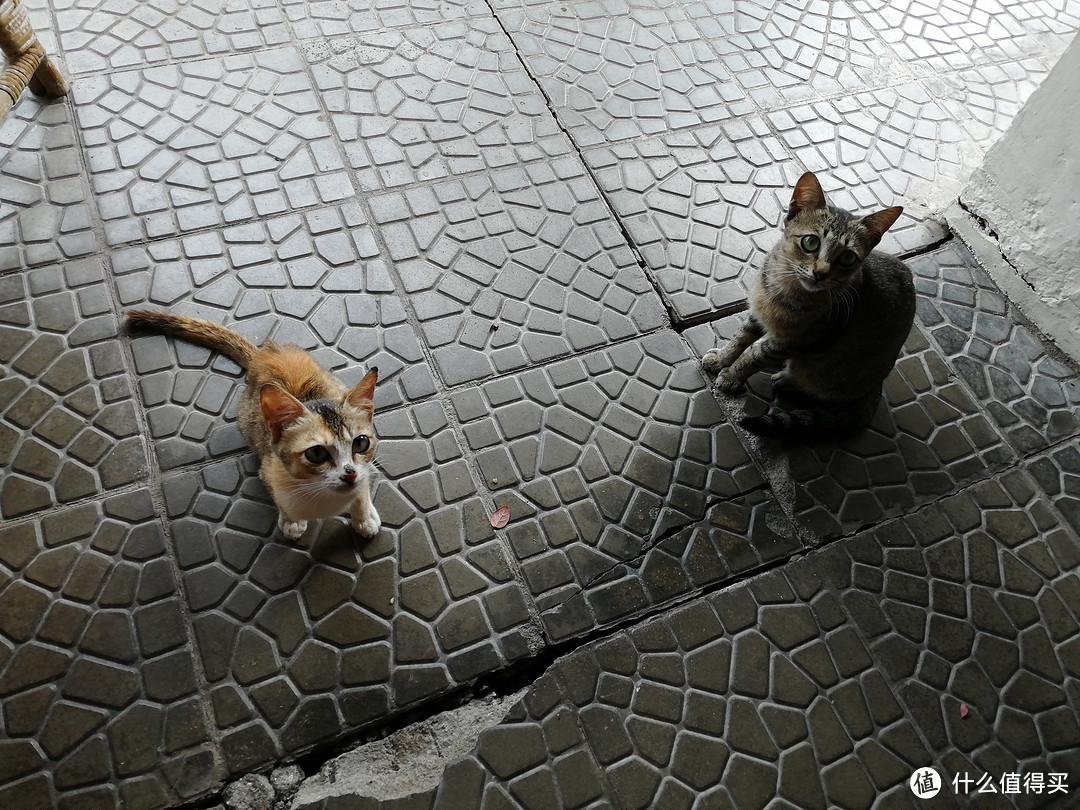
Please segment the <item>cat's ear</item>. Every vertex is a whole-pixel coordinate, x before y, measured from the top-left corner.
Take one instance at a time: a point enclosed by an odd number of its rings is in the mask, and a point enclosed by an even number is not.
[[[359,382],[346,393],[343,401],[362,411],[367,411],[369,415],[373,414],[373,403],[374,389],[377,381],[378,371],[377,367],[372,367]]]
[[[897,220],[903,211],[902,207],[897,206],[885,209],[866,216],[861,221],[861,223],[871,237],[875,246],[883,235]]]
[[[804,210],[819,210],[827,207],[824,193],[815,175],[811,172],[806,172],[800,178],[796,184],[787,215],[788,220],[792,219]]]
[[[297,420],[306,412],[302,403],[290,394],[275,384],[267,383],[260,390],[260,406],[263,417],[274,441],[279,441],[283,431]]]

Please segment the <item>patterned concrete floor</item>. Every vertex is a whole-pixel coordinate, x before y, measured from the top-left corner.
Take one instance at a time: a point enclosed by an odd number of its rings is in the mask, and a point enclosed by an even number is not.
[[[1002,296],[938,216],[1080,27],[1076,0],[726,2],[722,0],[143,0],[27,0],[35,27],[72,76],[71,95],[54,103],[23,97],[0,129],[0,808],[212,807],[223,784],[431,711],[479,680],[489,689],[553,659],[511,713],[435,784],[398,800],[351,793],[308,808],[847,808],[920,806],[907,782],[917,769],[936,767],[946,786],[927,806],[1054,807],[1080,785],[1080,378]],[[695,358],[731,332],[744,306],[747,274],[769,247],[795,178],[817,170],[834,202],[860,210],[902,203],[906,211],[884,246],[909,257],[919,286],[918,318],[872,429],[838,446],[782,450],[747,439],[731,418],[761,400],[717,401]],[[382,534],[360,545],[342,521],[323,521],[296,547],[275,532],[275,514],[234,422],[242,375],[232,362],[163,338],[124,336],[118,316],[142,304],[213,318],[254,339],[297,342],[350,383],[378,364]],[[505,530],[488,522],[498,506],[512,510]]]

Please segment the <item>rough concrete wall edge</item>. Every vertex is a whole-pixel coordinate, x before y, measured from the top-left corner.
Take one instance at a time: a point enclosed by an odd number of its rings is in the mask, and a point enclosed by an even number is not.
[[[1080,333],[1076,328],[1080,322],[1080,308],[1067,303],[1053,306],[1045,302],[1031,285],[1024,281],[1016,269],[1005,260],[1000,243],[985,232],[970,214],[957,201],[945,211],[945,218],[953,233],[967,245],[983,268],[1006,296],[1040,331],[1075,361],[1080,363]]]

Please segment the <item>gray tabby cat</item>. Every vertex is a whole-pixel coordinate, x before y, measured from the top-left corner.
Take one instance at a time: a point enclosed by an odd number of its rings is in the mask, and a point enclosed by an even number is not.
[[[706,371],[717,374],[716,388],[725,393],[738,393],[752,373],[765,369],[781,369],[773,377],[773,388],[780,405],[763,416],[744,418],[740,425],[757,435],[806,440],[839,438],[861,429],[872,419],[881,395],[882,383],[892,369],[912,326],[915,309],[914,287],[911,272],[903,262],[873,249],[903,211],[900,207],[888,208],[860,218],[828,204],[816,176],[808,172],[797,182],[784,224],[784,235],[768,255],[749,295],[750,318],[724,348],[709,350],[701,360]]]

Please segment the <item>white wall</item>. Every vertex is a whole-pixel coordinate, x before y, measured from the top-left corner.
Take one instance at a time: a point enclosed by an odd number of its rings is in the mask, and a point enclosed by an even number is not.
[[[983,166],[975,171],[960,197],[961,206],[986,223],[953,221],[960,214],[954,207],[950,221],[966,242],[972,230],[980,230],[985,243],[976,251],[997,283],[1037,326],[1074,357],[1080,360],[1080,37],[1076,38],[1015,118],[1005,135],[988,151]]]

